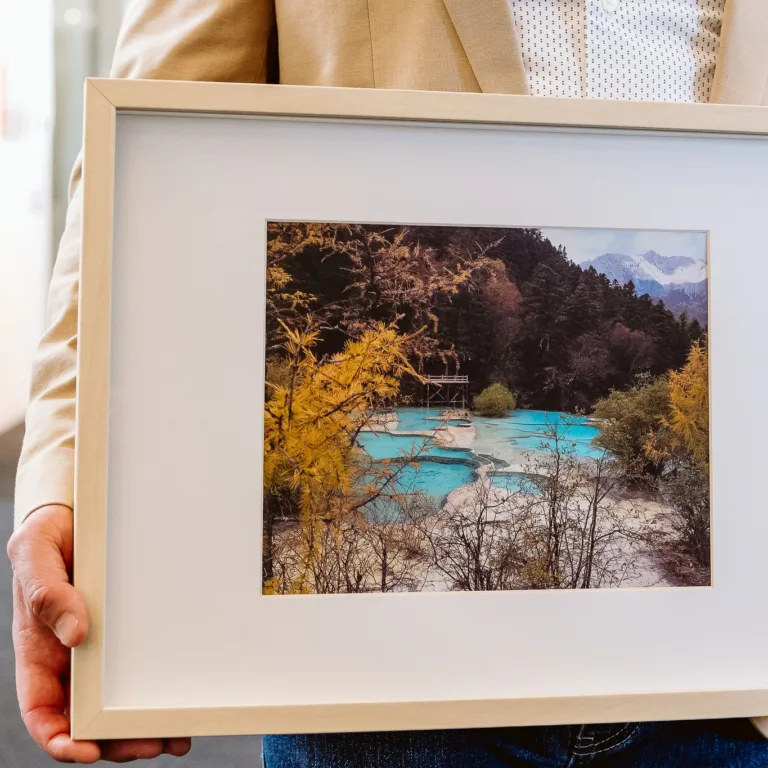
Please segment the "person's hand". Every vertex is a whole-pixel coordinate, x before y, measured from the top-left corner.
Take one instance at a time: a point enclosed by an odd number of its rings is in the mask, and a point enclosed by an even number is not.
[[[61,762],[92,763],[100,759],[118,762],[154,758],[164,753],[179,756],[185,755],[190,749],[190,739],[154,739],[99,742],[71,740],[68,713],[70,650],[84,640],[88,630],[88,616],[83,598],[70,583],[73,540],[73,514],[68,507],[51,505],[39,509],[29,516],[9,540],[8,549],[14,572],[13,584],[14,604],[13,638],[15,651],[17,691],[22,718],[31,736],[48,755]]]

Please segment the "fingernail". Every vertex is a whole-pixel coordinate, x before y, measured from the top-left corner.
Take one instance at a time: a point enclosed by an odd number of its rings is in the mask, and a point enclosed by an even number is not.
[[[75,634],[80,624],[73,614],[64,613],[56,623],[54,629],[55,633],[61,642],[65,645],[69,645],[74,639]]]

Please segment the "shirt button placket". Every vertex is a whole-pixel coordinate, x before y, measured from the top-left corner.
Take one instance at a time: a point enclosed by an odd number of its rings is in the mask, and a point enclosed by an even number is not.
[[[608,13],[615,13],[617,9],[619,4],[619,0],[601,0],[601,6],[604,11]]]

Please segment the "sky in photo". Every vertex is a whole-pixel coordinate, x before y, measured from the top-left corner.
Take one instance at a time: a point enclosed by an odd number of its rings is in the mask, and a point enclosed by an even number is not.
[[[542,234],[556,246],[561,245],[565,246],[569,260],[579,264],[607,253],[615,253],[633,256],[644,254],[652,250],[663,256],[687,256],[700,261],[706,261],[707,247],[707,236],[705,232],[689,232],[618,230],[603,229],[599,230],[547,228],[541,228]]]

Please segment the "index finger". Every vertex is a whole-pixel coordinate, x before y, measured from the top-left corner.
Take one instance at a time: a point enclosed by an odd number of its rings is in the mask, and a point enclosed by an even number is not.
[[[96,762],[100,757],[100,750],[96,742],[82,741],[74,742],[70,735],[70,723],[66,714],[67,706],[63,683],[54,664],[42,662],[34,662],[26,655],[17,651],[16,664],[17,690],[22,718],[27,729],[35,742],[53,758],[60,761],[87,763]]]

